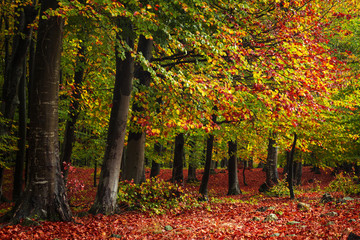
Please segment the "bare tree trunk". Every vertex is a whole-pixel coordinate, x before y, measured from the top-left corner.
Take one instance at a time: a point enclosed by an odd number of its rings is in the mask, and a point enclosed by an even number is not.
[[[173,163],[172,182],[179,183],[183,183],[184,178],[183,173],[184,152],[184,135],[185,134],[181,133],[176,136],[175,141],[174,159]]]
[[[290,192],[290,198],[293,199],[295,198],[293,187],[293,168],[294,158],[296,143],[297,139],[297,135],[298,134],[294,133],[294,138],[291,151],[289,155],[288,161],[289,171],[290,169],[288,176],[288,184]]]
[[[214,139],[214,135],[210,134],[207,139],[206,152],[205,166],[204,170],[204,174],[203,174],[200,187],[199,192],[202,196],[203,200],[207,200],[208,196],[208,183],[210,175],[211,166],[212,156],[213,145]]]
[[[278,183],[278,178],[277,163],[278,153],[278,149],[276,145],[276,134],[272,134],[269,138],[268,149],[268,154],[266,164],[266,183],[269,188]]]
[[[62,41],[63,21],[60,17],[53,16],[46,18],[40,17],[38,37],[35,60],[34,79],[31,95],[31,111],[29,114],[30,118],[29,165],[29,182],[25,190],[24,194],[10,213],[13,222],[17,222],[26,217],[38,219],[43,219],[55,221],[72,221],[72,216],[71,211],[66,198],[65,185],[61,175],[59,160],[58,127],[58,96],[60,57]],[[42,2],[41,9],[42,13],[51,8],[55,10],[58,6],[57,0],[48,0]]]
[[[229,180],[228,195],[237,195],[241,194],[241,191],[239,185],[238,177],[237,170],[238,172],[237,165],[237,155],[236,157],[237,151],[237,142],[235,141],[229,141],[228,144],[229,163],[228,166],[228,178]]]
[[[146,133],[137,122],[131,122],[129,134],[128,138],[127,151],[126,157],[124,163],[123,169],[121,177],[124,180],[134,180],[134,183],[139,184],[143,181],[144,164],[145,150],[145,143]],[[150,60],[152,56],[153,40],[146,39],[142,34],[139,39],[138,48],[138,52],[142,53],[142,54],[146,60]],[[139,63],[136,67],[135,77],[140,80],[140,85],[147,87],[150,85],[151,77],[150,73],[143,69]],[[135,116],[144,112],[144,109],[141,102],[137,102],[135,101],[132,107],[132,111]]]
[[[161,168],[160,163],[159,163],[153,159],[152,162],[151,170],[150,174],[150,178],[152,178],[158,176],[160,174],[160,170]],[[154,149],[157,154],[157,156],[161,156],[162,155],[163,147],[159,142],[156,142],[154,146]]]
[[[120,57],[120,53],[116,50],[116,75],[113,99],[113,106],[111,112],[105,153],[100,175],[100,179],[94,204],[90,209],[90,213],[96,214],[98,213],[107,214],[111,214],[115,213],[116,207],[116,202],[121,164],[121,160],[124,146],[124,142],[126,131],[127,118],[128,114],[131,94],[134,69],[134,59],[129,51],[125,51],[125,58],[123,61]],[[125,39],[126,43],[130,48],[134,47],[135,34],[133,31],[132,25],[129,19],[120,18],[118,24],[119,28],[123,29],[121,38],[118,32],[117,40]]]

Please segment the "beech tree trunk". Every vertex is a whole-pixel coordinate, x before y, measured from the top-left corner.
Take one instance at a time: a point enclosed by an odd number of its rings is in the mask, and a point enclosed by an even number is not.
[[[31,93],[31,99],[30,126],[29,131],[30,135],[29,148],[29,180],[23,196],[21,198],[10,213],[13,222],[17,222],[21,219],[28,217],[38,219],[44,219],[54,221],[72,221],[72,216],[71,211],[66,198],[65,185],[61,175],[61,171],[59,159],[58,128],[58,97],[60,61],[60,56],[62,43],[63,21],[60,17],[53,16],[46,18],[40,18],[35,60],[34,79]],[[48,0],[41,3],[41,12],[43,13],[50,8],[55,9],[59,6],[57,0]]]
[[[212,154],[214,138],[214,135],[210,134],[207,139],[206,150],[206,156],[205,161],[204,174],[203,174],[200,187],[199,192],[202,196],[203,200],[207,200],[208,198],[208,183],[210,175],[212,158]]]
[[[150,179],[151,178],[158,176],[160,173],[160,163],[159,163],[154,159],[153,158],[152,163],[150,175]],[[154,146],[154,149],[158,156],[160,156],[162,155],[163,147],[160,143],[156,142]]]
[[[266,183],[269,188],[270,188],[278,183],[278,178],[279,180],[277,166],[278,153],[278,149],[276,145],[276,138],[275,140],[276,135],[272,134],[269,138],[268,149],[268,154],[266,164]]]
[[[66,123],[65,133],[64,138],[61,149],[60,162],[64,175],[65,183],[68,175],[68,168],[64,166],[69,166],[71,163],[71,157],[74,143],[75,139],[75,127],[80,111],[80,105],[79,101],[81,98],[81,87],[83,80],[84,72],[85,56],[84,58],[85,52],[82,42],[80,47],[79,47],[75,65],[76,70],[74,76],[74,88],[71,94],[70,98],[69,114],[69,118]]]
[[[111,112],[106,146],[104,158],[101,170],[99,182],[95,201],[89,212],[95,214],[99,213],[106,214],[114,214],[116,209],[116,202],[118,190],[118,184],[120,172],[122,155],[124,146],[124,142],[126,131],[126,127],[130,101],[134,71],[134,59],[129,51],[125,52],[125,58],[123,61],[120,57],[120,53],[116,50],[116,69],[115,84],[113,98],[113,105]],[[120,18],[118,20],[118,27],[122,29],[122,39],[118,32],[117,39],[120,42],[123,38],[128,46],[132,48],[134,47],[134,41],[135,35],[130,19]]]
[[[198,182],[199,180],[197,179],[196,172],[197,169],[193,164],[189,163],[188,169],[188,173],[187,182],[191,183],[192,182]]]
[[[287,180],[288,180],[288,185],[290,193],[290,198],[293,199],[295,198],[293,187],[293,173],[292,169],[293,169],[294,158],[296,143],[297,139],[297,135],[298,134],[294,133],[294,138],[291,151],[290,152],[288,160],[288,168],[290,169]]]
[[[176,136],[175,141],[174,159],[173,163],[172,182],[177,183],[181,183],[182,185],[184,178],[183,173],[184,153],[184,135],[185,134],[181,133]]]
[[[228,144],[229,163],[228,166],[228,176],[229,182],[228,191],[227,195],[237,195],[241,194],[241,192],[238,179],[237,158],[236,153],[237,155],[237,142],[235,141],[229,141]]]
[[[134,180],[134,184],[140,184],[143,180],[145,149],[145,141],[146,133],[137,122],[131,122],[129,134],[128,138],[127,151],[126,157],[124,163],[123,169],[121,177],[124,180]],[[146,60],[150,60],[152,56],[153,40],[146,39],[142,34],[139,39],[138,48],[138,52],[142,53],[142,54]],[[151,77],[150,73],[143,69],[139,63],[136,67],[135,77],[140,80],[140,86],[148,87],[150,84]],[[141,102],[137,102],[135,101],[132,107],[132,111],[135,116],[141,114],[144,110]]]

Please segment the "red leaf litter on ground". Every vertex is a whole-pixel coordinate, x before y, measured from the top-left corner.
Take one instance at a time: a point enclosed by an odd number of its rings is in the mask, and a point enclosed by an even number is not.
[[[220,170],[210,176],[209,187],[210,201],[197,208],[180,212],[163,215],[150,215],[146,213],[131,211],[111,216],[97,215],[89,215],[82,217],[75,217],[73,222],[68,223],[58,222],[40,222],[40,226],[4,225],[0,228],[0,239],[141,239],[346,239],[350,232],[360,234],[360,221],[359,217],[360,201],[357,195],[345,202],[319,203],[324,191],[317,192],[309,191],[298,196],[296,200],[291,200],[287,197],[270,197],[259,194],[258,189],[265,179],[265,173],[260,169],[245,170],[248,186],[244,186],[242,179],[242,172],[239,172],[240,187],[244,193],[243,195],[227,197],[227,170]],[[75,172],[70,174],[70,179],[81,179],[84,187],[76,193],[79,188],[69,189],[72,209],[75,215],[89,209],[95,196],[96,189],[93,185],[93,170],[86,168],[76,168]],[[314,189],[318,184],[323,189],[333,178],[329,171],[318,174],[311,173],[310,168],[305,167],[303,174],[303,188]],[[6,196],[10,198],[11,190],[11,171],[6,171],[4,190]],[[160,178],[167,180],[171,178],[171,169],[165,169],[161,171]],[[199,184],[185,184],[186,191],[198,191]],[[12,205],[7,203],[0,205],[0,214],[4,214]],[[310,207],[303,209],[298,209],[298,202],[308,203]],[[278,219],[274,221],[265,221],[271,214],[275,214]],[[201,176],[201,170],[197,173],[200,180]]]

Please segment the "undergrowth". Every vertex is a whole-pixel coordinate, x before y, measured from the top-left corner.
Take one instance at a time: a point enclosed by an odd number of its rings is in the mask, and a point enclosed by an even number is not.
[[[331,192],[340,192],[347,196],[360,194],[360,186],[358,177],[354,176],[354,177],[341,173],[337,175],[336,176],[336,177],[329,185],[326,189],[326,191]]]
[[[274,197],[282,197],[289,196],[290,194],[290,193],[286,176],[277,183],[279,184],[277,184],[272,187],[266,192],[265,193],[266,195]],[[302,192],[296,187],[298,186],[294,186],[294,192],[296,195]]]
[[[152,214],[164,214],[168,211],[176,212],[180,210],[188,209],[201,206],[201,203],[198,202],[194,196],[185,193],[183,188],[175,184],[167,182],[163,180],[156,178],[151,178],[153,179],[148,179],[140,185],[134,183],[130,181],[123,181],[119,183],[118,202],[121,204],[125,204],[131,208],[131,209],[138,210]]]

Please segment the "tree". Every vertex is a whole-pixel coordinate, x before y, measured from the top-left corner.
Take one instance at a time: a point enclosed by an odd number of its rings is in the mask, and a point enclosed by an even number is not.
[[[277,166],[278,150],[278,146],[276,146],[276,134],[274,133],[269,137],[268,148],[268,155],[267,157],[265,169],[266,173],[266,183],[269,188],[270,188],[278,183],[278,173]]]
[[[292,147],[289,156],[287,164],[288,164],[290,172],[289,170],[289,172],[287,180],[290,193],[290,198],[293,199],[295,198],[293,187],[294,183],[293,182],[293,173],[292,169],[293,169],[294,158],[295,150],[297,139],[297,135],[295,132],[294,135]]]
[[[183,174],[184,156],[184,148],[185,142],[184,137],[184,133],[180,133],[176,135],[175,140],[174,158],[173,163],[172,182],[176,183],[180,183],[183,184],[184,178]]]
[[[9,215],[14,223],[25,217],[39,219],[43,219],[55,221],[72,221],[72,214],[66,198],[65,185],[61,173],[59,157],[58,130],[58,95],[60,71],[60,57],[62,41],[63,23],[63,19],[49,10],[58,8],[58,1],[54,0],[42,1],[41,8],[41,14],[38,31],[36,53],[35,58],[34,81],[30,90],[31,99],[30,126],[29,132],[30,136],[29,147],[29,177],[24,194],[12,210]]]
[[[128,137],[127,151],[126,156],[124,160],[121,176],[122,180],[133,180],[137,184],[141,183],[143,176],[144,169],[145,147],[145,143],[146,133],[139,124],[135,121],[131,121],[130,125],[130,129]],[[138,48],[138,52],[142,54],[145,60],[149,61],[152,56],[153,40],[147,39],[142,35],[139,38]],[[141,65],[137,64],[135,72],[135,77],[139,79],[139,90],[140,92],[142,87],[149,87],[150,83],[151,77],[150,73],[143,69]],[[137,102],[135,98],[132,107],[132,112],[135,116],[143,111],[143,107],[140,102]]]
[[[121,53],[118,45],[116,49],[116,71],[115,84],[113,96],[113,106],[112,106],[110,119],[105,153],[101,170],[99,183],[95,200],[95,201],[89,212],[95,214],[99,213],[106,214],[113,214],[116,209],[116,203],[118,186],[121,164],[121,159],[123,152],[126,129],[127,117],[129,109],[134,71],[134,59],[131,54],[131,50],[134,46],[135,36],[132,24],[130,20],[120,16],[117,20],[117,27],[123,30],[121,33],[117,33],[117,41],[130,49],[129,49],[125,51],[125,58],[121,60]]]
[[[214,139],[214,135],[212,134],[211,134],[207,137],[206,146],[206,153],[205,162],[204,173],[201,182],[199,190],[199,192],[202,196],[203,199],[206,200],[208,199],[208,184],[210,175],[212,156]]]
[[[229,163],[228,164],[228,174],[229,182],[228,195],[237,195],[241,193],[241,191],[239,186],[238,175],[237,170],[238,172],[237,163],[237,141],[229,141],[228,144]]]
[[[10,134],[12,123],[18,103],[20,100],[21,111],[19,111],[19,117],[20,127],[18,145],[19,149],[17,156],[14,178],[14,184],[13,199],[18,198],[22,191],[23,183],[23,168],[25,159],[26,129],[26,110],[25,95],[26,67],[26,57],[29,49],[32,32],[32,28],[29,26],[35,18],[34,7],[27,3],[22,6],[18,6],[15,10],[17,16],[15,20],[16,26],[16,33],[13,40],[11,57],[6,60],[5,69],[4,86],[3,86],[1,110],[2,115],[8,122],[8,124],[0,124],[0,132],[1,136],[8,135]],[[0,201],[3,200],[2,190],[3,166],[0,166]],[[2,159],[7,159],[6,153],[1,152]]]

